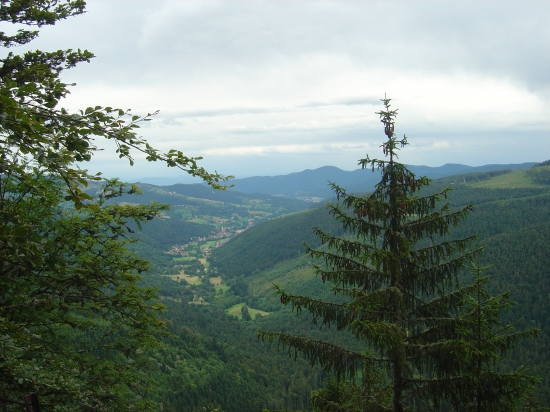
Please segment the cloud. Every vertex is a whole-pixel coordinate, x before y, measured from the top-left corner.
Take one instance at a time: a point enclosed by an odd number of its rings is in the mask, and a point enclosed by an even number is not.
[[[328,154],[336,152],[341,152],[352,151],[356,153],[374,147],[367,145],[358,145],[354,143],[317,143],[313,144],[306,144],[258,146],[224,147],[211,148],[204,151],[205,155],[226,156],[268,155],[281,155],[290,154],[294,155],[307,154]]]
[[[140,49],[158,57],[157,62],[167,61],[163,57],[171,56],[170,61],[179,63],[172,68],[193,78],[201,76],[201,72],[260,72],[269,67],[293,61],[300,63],[319,56],[330,56],[331,60],[346,59],[362,69],[377,67],[397,69],[405,71],[474,71],[510,77],[531,87],[548,87],[550,60],[545,51],[550,43],[550,36],[546,27],[546,18],[550,13],[550,3],[542,1],[518,2],[487,1],[481,2],[463,1],[447,2],[419,1],[413,2],[375,1],[368,2],[350,1],[251,2],[247,1],[217,2],[194,2],[168,1],[146,16],[138,41]],[[197,73],[197,66],[203,69]]]
[[[175,112],[164,112],[159,117],[161,121],[167,124],[180,125],[181,122],[176,119],[182,119],[202,117],[211,117],[230,116],[250,114],[274,114],[287,113],[304,110],[322,108],[332,106],[374,106],[380,103],[379,99],[367,98],[360,98],[337,99],[331,102],[312,102],[292,107],[229,107],[205,110],[194,110]]]
[[[497,157],[542,160],[550,135],[550,53],[550,32],[546,20],[550,13],[550,2],[533,0],[526,2],[500,1],[333,1],[227,1],[97,0],[88,3],[88,13],[42,29],[41,38],[28,47],[49,50],[64,48],[88,48],[98,56],[89,63],[63,73],[63,80],[79,84],[63,105],[73,109],[99,104],[134,109],[135,113],[162,112],[140,132],[156,146],[211,156],[221,162],[240,159],[231,165],[240,169],[262,164],[242,161],[244,155],[276,160],[282,164],[284,156],[308,156],[308,162],[319,161],[318,166],[345,162],[363,156],[365,150],[377,146],[383,137],[376,111],[380,110],[380,99],[386,92],[400,110],[396,125],[400,134],[407,133],[412,143],[403,156],[430,165],[478,159],[486,163],[499,163]],[[522,147],[526,135],[531,145],[542,148],[535,153]],[[505,136],[498,147],[488,150],[493,143],[498,135]],[[293,158],[288,163],[298,168],[303,166]],[[356,147],[359,153],[353,158],[351,147]],[[468,150],[477,152],[468,157]]]
[[[388,1],[230,1],[97,1],[88,3],[88,13],[42,30],[58,43],[74,47],[86,47],[97,53],[96,66],[101,65],[100,73],[107,74],[115,81],[125,83],[140,81],[159,84],[176,80],[186,82],[210,76],[256,81],[272,68],[306,64],[310,60],[324,61],[323,66],[309,74],[315,77],[346,62],[360,70],[377,68],[399,70],[403,72],[474,72],[508,78],[537,92],[549,87],[550,56],[545,51],[550,47],[550,35],[546,22],[550,7],[548,1],[449,1],[445,2],[425,1],[406,2]]]

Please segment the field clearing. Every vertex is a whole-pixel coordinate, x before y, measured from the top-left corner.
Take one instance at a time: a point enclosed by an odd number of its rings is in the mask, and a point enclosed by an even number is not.
[[[252,215],[269,215],[269,212],[258,210],[249,210],[248,213]]]
[[[203,300],[195,300],[191,302],[186,302],[190,305],[209,305],[209,303]]]
[[[516,172],[510,173],[494,177],[487,180],[472,183],[467,185],[478,188],[511,188],[509,189],[518,188],[540,188],[545,186],[533,183],[531,179],[527,174],[525,170]]]
[[[220,295],[218,295],[219,290],[222,290],[224,295],[230,288],[230,286],[224,285],[218,285],[220,286],[215,286],[216,296],[216,298],[220,297]]]
[[[242,319],[241,310],[241,309],[245,304],[244,302],[235,305],[225,310],[226,313],[230,315],[236,316],[240,319]],[[263,316],[266,316],[270,314],[270,312],[267,312],[256,309],[249,307],[248,306],[248,311],[253,320],[254,319],[256,314],[259,313]]]
[[[206,258],[200,258],[198,259],[201,264],[206,268],[209,268],[209,263]]]
[[[209,199],[186,196],[187,199],[195,200],[206,204],[215,205],[224,205],[224,202],[220,201],[213,200]]]
[[[182,279],[186,280],[188,284],[194,285],[198,285],[202,283],[201,279],[197,276],[194,276],[188,275],[184,273],[180,273],[180,274],[167,275],[163,275],[170,278],[175,281],[181,280]]]
[[[175,262],[183,262],[195,260],[197,258],[190,256],[187,256],[183,257],[174,257],[173,260]]]
[[[216,276],[218,277],[210,277],[209,280],[210,284],[212,284],[214,286],[221,286],[223,281],[221,276]]]
[[[201,218],[197,218],[193,219],[189,219],[189,222],[200,224],[209,224],[209,221],[205,219]]]
[[[207,248],[211,248],[219,241],[217,238],[216,240],[212,240],[207,242],[203,244],[201,244],[201,250]]]
[[[289,267],[293,262],[286,262],[267,271],[263,272],[258,277],[252,277],[249,283],[250,290],[255,294],[261,294],[272,293],[273,289],[273,284],[277,284],[287,290],[296,290],[303,284],[316,277],[314,270],[309,264],[308,258],[303,258],[303,266],[293,267]]]

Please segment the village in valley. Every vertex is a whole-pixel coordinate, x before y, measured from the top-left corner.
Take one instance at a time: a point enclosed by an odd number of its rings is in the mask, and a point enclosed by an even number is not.
[[[249,229],[259,222],[278,215],[269,210],[271,206],[258,199],[249,199],[248,203],[253,207],[246,207],[246,215],[221,216],[203,215],[188,215],[186,221],[214,226],[217,230],[210,235],[192,238],[190,242],[172,245],[164,253],[171,256],[174,264],[171,270],[165,271],[165,276],[177,282],[186,284],[193,295],[193,299],[189,303],[198,304],[208,304],[209,299],[199,290],[201,285],[206,285],[215,289],[215,297],[221,297],[229,287],[224,282],[221,276],[217,274],[216,268],[211,268],[208,259],[212,250],[220,247],[234,237]],[[182,209],[188,207],[180,205],[172,208],[173,214],[181,215]]]

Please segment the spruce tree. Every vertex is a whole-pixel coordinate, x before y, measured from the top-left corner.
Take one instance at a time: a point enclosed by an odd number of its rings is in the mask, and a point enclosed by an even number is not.
[[[332,183],[338,202],[328,205],[329,212],[345,228],[346,236],[334,236],[318,228],[313,228],[325,247],[317,249],[307,248],[307,253],[313,258],[316,271],[323,281],[333,283],[332,290],[344,300],[330,302],[289,293],[276,286],[276,290],[283,304],[290,305],[299,314],[304,308],[312,315],[314,324],[321,326],[335,326],[339,330],[348,330],[364,343],[364,351],[357,351],[338,344],[283,333],[259,331],[259,338],[274,341],[295,356],[300,353],[308,359],[340,377],[353,377],[366,365],[375,370],[362,370],[360,376],[377,376],[377,369],[386,370],[387,379],[368,383],[369,388],[378,387],[378,393],[370,393],[362,399],[362,410],[377,411],[439,410],[446,408],[465,410],[462,406],[478,406],[478,384],[492,385],[504,376],[497,373],[489,380],[482,380],[478,354],[483,354],[483,366],[496,361],[495,350],[509,348],[521,337],[535,332],[530,331],[484,347],[502,307],[503,300],[497,300],[494,307],[478,307],[469,307],[473,302],[468,298],[480,292],[482,285],[479,281],[461,288],[458,280],[462,270],[482,250],[474,246],[475,235],[464,238],[453,238],[450,231],[473,211],[473,204],[453,209],[447,200],[450,188],[431,194],[426,188],[430,182],[426,177],[418,177],[397,161],[399,149],[408,144],[406,136],[398,138],[394,132],[397,110],[391,110],[390,99],[383,98],[384,109],[379,112],[387,139],[381,146],[385,159],[360,159],[361,168],[379,169],[381,178],[373,193],[366,197],[353,194]],[[519,371],[514,379],[507,380],[512,394],[506,398],[512,405],[521,398],[535,381]],[[466,336],[466,330],[473,327],[472,319],[487,319],[475,337]]]
[[[526,375],[524,366],[516,370],[504,372],[499,369],[498,361],[521,341],[538,333],[537,329],[517,332],[513,324],[502,324],[500,320],[502,313],[511,308],[510,293],[506,292],[493,297],[485,291],[485,287],[489,280],[487,276],[480,275],[491,266],[482,267],[478,264],[471,263],[470,270],[474,277],[472,285],[474,289],[472,295],[465,299],[456,328],[456,335],[454,343],[455,353],[462,362],[457,387],[449,398],[450,404],[454,406],[454,410],[482,412],[497,411],[501,412],[517,410],[518,402],[532,396],[533,387],[538,379]],[[527,410],[536,410],[526,404]]]

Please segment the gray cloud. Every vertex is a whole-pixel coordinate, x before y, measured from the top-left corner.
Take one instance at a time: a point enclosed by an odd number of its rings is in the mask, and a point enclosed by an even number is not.
[[[348,59],[352,64],[365,68],[397,69],[401,71],[471,71],[500,76],[507,76],[535,91],[548,89],[550,82],[550,54],[546,52],[550,47],[550,32],[547,22],[550,11],[550,3],[546,1],[420,1],[408,2],[386,1],[297,1],[231,1],[209,2],[151,1],[90,1],[88,14],[62,23],[54,28],[45,28],[47,40],[73,47],[86,47],[97,53],[95,69],[86,70],[85,75],[102,75],[123,83],[142,81],[153,83],[198,79],[213,74],[231,76],[249,75],[258,76],[267,68],[320,56]]]
[[[266,107],[233,107],[205,110],[195,110],[176,112],[162,112],[157,118],[166,125],[181,125],[182,121],[177,119],[201,117],[211,117],[230,116],[247,114],[286,113],[299,111],[305,109],[313,109],[331,106],[374,106],[380,103],[380,99],[362,98],[350,98],[346,99],[337,99],[331,102],[312,102],[288,108]]]
[[[29,46],[46,50],[65,48],[86,48],[98,55],[96,59],[64,74],[65,81],[78,83],[69,102],[75,106],[102,104],[129,106],[148,111],[162,109],[161,114],[143,129],[148,139],[161,144],[176,143],[200,153],[217,148],[266,147],[258,156],[270,156],[281,164],[284,155],[292,168],[303,166],[286,151],[296,146],[296,155],[305,156],[302,145],[341,143],[344,148],[359,147],[370,147],[383,138],[375,112],[381,107],[379,99],[386,92],[397,98],[395,107],[401,107],[398,125],[417,145],[410,150],[417,160],[431,165],[477,159],[487,163],[499,163],[494,157],[523,156],[522,160],[544,160],[550,128],[547,114],[550,108],[550,40],[550,1],[507,1],[295,1],[228,1],[96,0],[88,3],[88,13],[42,29],[41,38]],[[308,162],[320,162],[317,166],[348,160],[348,153],[339,155],[333,151],[332,156],[310,155]],[[479,150],[488,140],[484,138],[506,131],[505,147]],[[524,151],[512,136],[523,136],[526,130],[534,130],[530,137],[538,152]],[[247,162],[239,161],[227,165],[261,164],[261,160]],[[476,155],[467,156],[467,150],[477,150]],[[227,155],[212,158],[226,162]],[[442,142],[451,142],[452,152]]]
[[[149,17],[139,40],[140,48],[155,57],[148,64],[178,63],[171,70],[200,77],[199,67],[207,72],[223,70],[234,71],[260,70],[284,60],[305,59],[318,55],[345,55],[355,64],[366,67],[397,68],[401,70],[475,70],[485,73],[509,76],[532,87],[549,87],[550,56],[545,52],[550,44],[550,34],[546,20],[550,12],[550,3],[542,1],[512,2],[508,1],[456,2],[417,1],[413,2],[265,2],[231,1],[198,8],[188,13],[177,6],[182,2],[164,3],[164,11]]]

